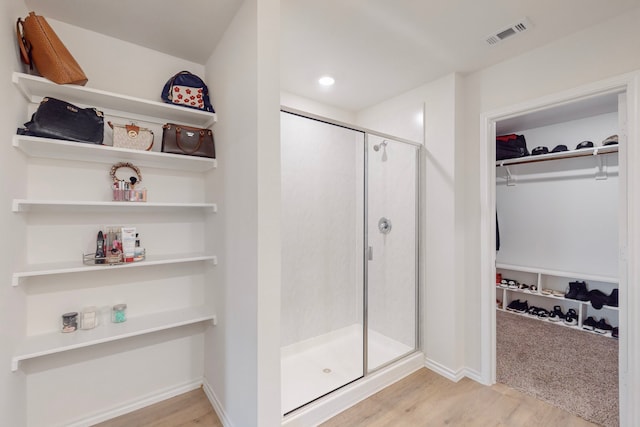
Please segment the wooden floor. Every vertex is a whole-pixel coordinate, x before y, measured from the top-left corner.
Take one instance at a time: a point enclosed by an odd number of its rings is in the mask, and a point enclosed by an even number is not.
[[[158,403],[139,410],[96,425],[102,427],[187,427],[191,426],[208,427],[221,427],[223,426],[206,396],[203,390],[200,388],[192,391]]]
[[[536,426],[586,427],[595,425],[569,413],[500,384],[487,387],[466,378],[456,384],[424,368],[383,390],[324,423],[322,427],[350,427],[365,426],[369,427],[466,426],[488,426],[521,427]],[[141,426],[168,427],[217,427],[222,425],[202,390],[199,389],[98,425],[102,427],[137,427]]]

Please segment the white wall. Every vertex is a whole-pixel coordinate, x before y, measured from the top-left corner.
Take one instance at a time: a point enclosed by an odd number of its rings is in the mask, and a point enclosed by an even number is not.
[[[281,91],[280,96],[281,105],[285,108],[295,109],[301,111],[333,120],[349,124],[355,124],[356,120],[356,115],[352,112],[317,102],[294,94],[283,91]]]
[[[206,78],[215,97],[219,119],[216,130],[219,165],[211,180],[208,192],[221,205],[213,226],[212,245],[219,258],[213,281],[209,285],[219,322],[206,341],[205,377],[214,396],[220,416],[227,425],[244,426],[273,426],[280,422],[280,252],[280,181],[278,51],[279,1],[245,0],[206,65]]]
[[[375,131],[411,141],[419,143],[424,143],[424,116],[423,105],[425,100],[424,96],[429,90],[430,82],[418,88],[404,93],[385,101],[357,112],[355,123],[360,126]]]
[[[202,77],[204,73],[203,65],[170,56],[166,54],[142,47],[94,32],[78,28],[62,22],[51,19],[46,19],[56,32],[80,65],[89,79],[85,86],[117,93],[124,93],[128,95],[145,99],[160,101],[160,95],[165,82],[176,73],[183,70],[187,70]],[[215,99],[211,100],[215,109]]]
[[[3,251],[3,255],[0,259],[0,276],[2,280],[0,293],[0,426],[26,426],[26,385],[24,372],[13,372],[9,369],[15,346],[26,327],[24,312],[25,304],[24,295],[9,286],[14,265],[24,254],[23,224],[10,210],[11,199],[19,197],[26,191],[26,182],[16,178],[21,176],[26,161],[12,148],[10,142],[16,128],[24,118],[25,100],[14,88],[11,82],[11,72],[20,70],[15,34],[15,22],[18,16],[24,16],[28,13],[22,1],[18,0],[0,2],[0,55],[3,59],[0,65],[0,90],[6,98],[0,106],[0,136],[2,140],[0,147],[0,176],[2,183],[2,191],[0,195],[0,224],[2,224],[2,233],[7,242],[12,242]]]

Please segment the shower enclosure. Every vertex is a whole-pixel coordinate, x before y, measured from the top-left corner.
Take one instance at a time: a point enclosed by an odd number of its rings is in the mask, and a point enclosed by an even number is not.
[[[287,414],[337,389],[367,376],[371,372],[384,367],[415,351],[418,346],[418,204],[419,146],[390,137],[316,118],[307,117],[292,111],[281,111],[282,212],[283,216],[281,330],[282,413]]]

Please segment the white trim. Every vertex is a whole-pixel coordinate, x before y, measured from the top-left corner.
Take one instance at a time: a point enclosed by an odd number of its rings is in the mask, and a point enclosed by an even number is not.
[[[221,402],[213,390],[213,389],[205,377],[203,380],[203,389],[207,397],[223,426],[228,427],[233,427],[233,424],[227,414]]]
[[[465,368],[460,368],[455,371],[443,365],[438,362],[431,360],[425,357],[425,367],[446,378],[454,382],[459,382],[463,377],[464,379],[466,370]]]
[[[202,378],[198,378],[181,384],[163,389],[157,392],[151,393],[138,399],[134,399],[114,407],[108,410],[80,419],[70,423],[65,423],[64,426],[69,427],[88,427],[132,412],[171,398],[191,391],[196,389],[202,385]]]
[[[303,427],[320,424],[379,391],[416,371],[424,366],[424,353],[416,352],[386,368],[377,371],[318,400],[284,417],[281,426],[290,427]]]
[[[640,415],[634,402],[640,401],[640,331],[634,327],[630,328],[626,325],[639,325],[640,292],[627,283],[639,283],[640,275],[635,261],[640,253],[640,239],[635,237],[640,233],[640,195],[636,195],[640,190],[640,177],[634,168],[626,165],[640,165],[640,136],[638,128],[639,72],[634,72],[531,101],[522,103],[481,114],[480,167],[480,195],[481,203],[480,228],[481,245],[480,249],[481,319],[481,377],[484,384],[494,384],[496,379],[495,310],[495,189],[495,123],[504,119],[612,92],[627,93],[628,122],[627,127],[627,144],[620,144],[621,174],[626,173],[627,179],[621,185],[626,185],[627,206],[626,213],[620,213],[622,231],[626,227],[627,248],[621,247],[620,261],[621,267],[619,288],[622,296],[619,318],[621,332],[620,341],[620,426],[637,425]]]

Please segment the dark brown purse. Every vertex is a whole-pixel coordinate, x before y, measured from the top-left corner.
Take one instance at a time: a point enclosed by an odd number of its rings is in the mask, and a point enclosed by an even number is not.
[[[16,24],[16,32],[22,60],[25,64],[36,67],[39,73],[44,77],[58,84],[68,84],[85,85],[88,79],[80,66],[43,16],[36,15],[33,11],[23,20],[19,17]]]
[[[203,129],[170,123],[163,125],[162,152],[212,158],[215,158],[215,149],[213,133],[211,129]]]

